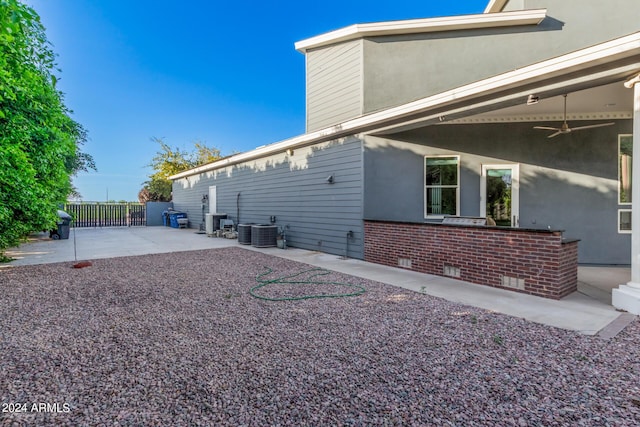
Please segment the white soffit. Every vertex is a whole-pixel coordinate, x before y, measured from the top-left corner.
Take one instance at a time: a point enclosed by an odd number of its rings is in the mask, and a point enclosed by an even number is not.
[[[332,44],[367,37],[438,32],[526,25],[538,25],[546,16],[547,9],[536,9],[534,10],[516,11],[499,13],[466,15],[408,20],[361,24],[356,24],[300,41],[295,44],[295,49],[305,54],[307,50]]]
[[[602,75],[625,73],[630,75],[640,70],[640,31],[630,35],[515,70],[395,107],[366,115],[326,128],[225,158],[169,177],[173,180],[204,172],[221,168],[285,151],[290,148],[309,145],[340,138],[375,129],[379,130],[396,127],[398,123],[408,123],[422,121],[428,116],[436,117],[454,112],[468,111],[481,107],[498,103],[499,99],[487,98],[498,91],[505,90],[522,90],[528,93],[528,89],[522,87],[555,78],[559,79],[566,78],[571,80],[571,75],[581,70],[623,59],[639,58],[621,68],[602,71]],[[576,79],[589,79],[597,76],[584,76]],[[555,85],[562,86],[564,82],[560,81]],[[421,118],[411,119],[419,114]]]

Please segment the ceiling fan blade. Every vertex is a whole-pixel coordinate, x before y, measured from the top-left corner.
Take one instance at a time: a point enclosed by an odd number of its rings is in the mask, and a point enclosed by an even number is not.
[[[571,128],[572,131],[587,129],[589,129],[601,127],[610,126],[615,124],[614,122],[611,122],[607,123],[591,125],[576,127]]]
[[[555,127],[541,126],[534,126],[533,129],[556,131],[546,138],[553,138],[561,134],[567,134],[579,130],[589,129],[601,127],[610,126],[615,124],[614,122],[604,123],[591,125],[581,126],[573,128],[570,128],[567,122],[567,94],[563,94],[564,102],[564,112],[563,114],[564,120],[560,128]]]

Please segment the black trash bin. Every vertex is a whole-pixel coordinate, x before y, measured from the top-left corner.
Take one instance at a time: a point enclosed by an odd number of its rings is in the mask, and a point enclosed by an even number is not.
[[[70,229],[70,225],[72,218],[69,214],[62,210],[58,210],[57,213],[59,220],[57,224],[57,229],[50,231],[50,237],[55,240],[64,239],[69,239]]]

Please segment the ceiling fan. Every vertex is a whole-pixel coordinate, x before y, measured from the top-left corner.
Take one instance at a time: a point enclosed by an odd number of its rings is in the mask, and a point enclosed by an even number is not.
[[[535,126],[534,129],[547,130],[551,130],[556,132],[548,136],[548,138],[552,138],[561,134],[566,134],[570,133],[574,131],[595,128],[609,126],[616,124],[613,122],[591,125],[570,128],[567,122],[567,94],[564,94],[564,120],[560,128],[555,127],[539,126]]]

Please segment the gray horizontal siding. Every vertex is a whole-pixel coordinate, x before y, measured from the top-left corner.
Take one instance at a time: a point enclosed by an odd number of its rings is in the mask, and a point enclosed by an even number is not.
[[[324,128],[358,116],[362,114],[362,42],[357,40],[311,51],[306,54],[307,68],[307,132]]]
[[[218,212],[227,213],[237,224],[238,216],[236,201],[240,192],[239,214],[241,223],[269,223],[270,216],[276,216],[276,225],[287,226],[287,245],[310,250],[317,250],[344,256],[347,231],[354,231],[354,238],[349,240],[349,257],[359,258],[363,257],[362,192],[362,148],[360,140],[351,138],[295,150],[293,156],[289,157],[283,153],[266,158],[192,176],[175,181],[173,187],[173,198],[175,209],[188,213],[191,227],[198,228],[202,215],[201,199],[211,185],[216,185]],[[327,183],[326,178],[333,174],[334,184]]]

